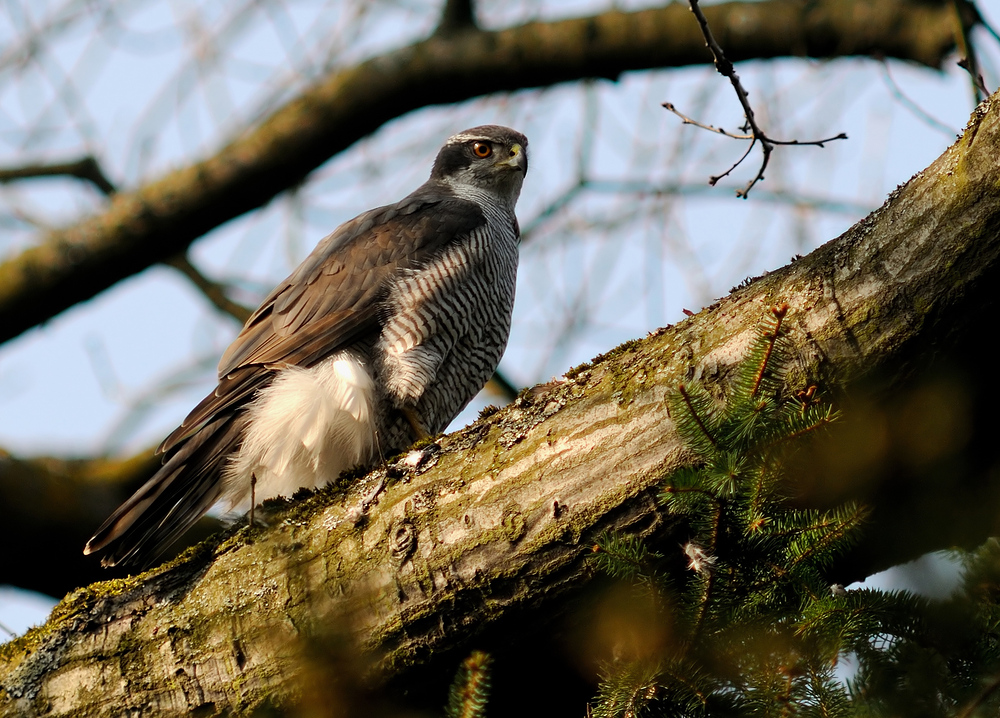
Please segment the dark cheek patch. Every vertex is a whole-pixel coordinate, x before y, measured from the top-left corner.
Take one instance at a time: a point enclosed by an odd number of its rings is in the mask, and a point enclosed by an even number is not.
[[[469,167],[471,163],[471,159],[466,152],[464,145],[453,145],[447,147],[440,152],[435,162],[431,175],[432,178],[442,178],[451,175]]]

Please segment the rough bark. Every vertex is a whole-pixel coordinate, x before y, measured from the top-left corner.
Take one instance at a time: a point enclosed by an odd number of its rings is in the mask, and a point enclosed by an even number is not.
[[[39,244],[0,264],[0,342],[10,339],[145,268],[179,253],[204,233],[274,198],[329,159],[393,118],[420,107],[463,100],[488,93],[543,86],[590,77],[616,78],[624,71],[705,63],[710,59],[697,26],[682,3],[631,13],[612,11],[586,18],[534,23],[498,31],[484,31],[472,25],[453,25],[423,41],[350,67],[339,67],[211,156],[142,186],[118,192],[104,212],[39,238]],[[823,58],[854,56],[895,57],[938,68],[953,46],[951,3],[919,0],[772,0],[716,5],[704,9],[717,37],[732,60],[803,56]]]
[[[795,360],[790,384],[816,383],[855,399],[858,386],[874,386],[887,405],[930,366],[977,366],[965,343],[979,340],[983,307],[1000,270],[1000,99],[996,96],[979,107],[962,138],[861,223],[811,254],[740,289],[692,318],[624,346],[441,442],[444,450],[427,466],[401,477],[383,469],[357,481],[345,493],[324,492],[273,515],[269,529],[242,530],[135,579],[97,584],[65,598],[47,625],[4,647],[0,667],[0,712],[5,715],[74,716],[121,714],[132,708],[160,716],[249,710],[267,698],[280,704],[303,694],[311,647],[340,639],[363,647],[376,676],[402,672],[523,610],[548,604],[589,579],[585,558],[596,534],[609,528],[668,535],[674,526],[652,498],[656,484],[690,459],[672,425],[665,398],[682,381],[723,388],[771,304],[787,302]],[[933,498],[937,521],[911,514],[901,529],[916,546],[930,527],[946,542],[951,522],[939,520],[951,497],[939,491]],[[990,463],[967,467],[967,483],[995,499],[997,479]],[[995,406],[996,390],[973,382],[969,402]],[[864,560],[897,560],[880,541],[867,545]],[[890,507],[929,487],[918,482],[883,501]],[[965,442],[995,442],[992,429]],[[994,510],[978,530],[996,530]]]

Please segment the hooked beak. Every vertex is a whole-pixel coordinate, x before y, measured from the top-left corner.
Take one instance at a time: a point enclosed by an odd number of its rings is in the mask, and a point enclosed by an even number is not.
[[[520,170],[526,176],[528,165],[527,153],[520,144],[516,143],[509,149],[509,155],[506,159],[496,162],[498,166],[511,168]]]

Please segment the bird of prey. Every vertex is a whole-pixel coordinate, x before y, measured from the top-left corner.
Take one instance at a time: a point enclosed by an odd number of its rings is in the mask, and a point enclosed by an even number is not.
[[[103,565],[143,565],[157,556],[217,502],[231,510],[251,508],[250,504],[334,481],[343,470],[366,464],[445,428],[492,375],[506,346],[513,307],[520,232],[514,210],[528,166],[527,138],[510,128],[486,124],[450,136],[437,155],[428,181],[401,201],[365,212],[325,237],[297,269],[267,296],[220,359],[218,385],[158,447],[164,462],[152,478],[110,516],[87,543],[84,554],[100,553]]]

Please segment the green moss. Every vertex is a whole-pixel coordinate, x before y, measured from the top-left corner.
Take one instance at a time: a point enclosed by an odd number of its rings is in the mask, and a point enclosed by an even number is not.
[[[500,408],[495,405],[490,404],[486,406],[481,409],[478,416],[478,420],[482,420],[494,415],[500,411]]]
[[[592,368],[593,364],[588,361],[567,370],[564,375],[568,379],[574,379],[582,373]]]
[[[10,667],[16,659],[33,653],[38,649],[45,638],[49,636],[52,631],[49,622],[44,625],[31,628],[20,636],[0,645],[0,661]]]
[[[407,454],[411,451],[418,450],[430,445],[436,444],[443,435],[439,434],[434,436],[428,436],[420,439],[413,443],[410,448],[402,453],[403,455]]]
[[[572,368],[565,373],[566,379],[573,379],[581,373],[596,366],[610,361],[630,351],[636,350],[642,346],[644,340],[638,339],[633,339],[627,341],[607,352],[600,354],[593,358],[590,362],[586,362]]]

